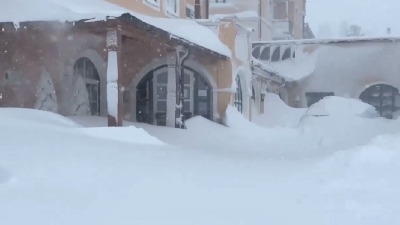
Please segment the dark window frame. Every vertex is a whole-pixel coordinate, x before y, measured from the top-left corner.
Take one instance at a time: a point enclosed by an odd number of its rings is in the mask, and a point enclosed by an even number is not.
[[[90,107],[90,114],[94,116],[99,116],[100,114],[100,106],[101,108],[100,102],[101,92],[100,77],[97,69],[94,64],[89,58],[83,57],[77,60],[74,66],[74,75],[78,76],[78,75],[82,77],[84,79],[86,88],[88,94],[88,98]],[[97,93],[94,97],[93,93],[95,92]]]
[[[234,104],[238,111],[241,113],[243,112],[243,94],[241,84],[241,80],[239,76],[236,76],[235,80],[236,84],[236,91],[234,97]]]
[[[307,107],[309,107],[314,104],[316,103],[325,97],[331,96],[335,96],[335,93],[333,92],[306,92],[305,94],[307,102]]]

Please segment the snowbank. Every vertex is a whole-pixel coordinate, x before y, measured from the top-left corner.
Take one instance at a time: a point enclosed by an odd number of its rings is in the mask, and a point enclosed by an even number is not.
[[[364,146],[337,152],[327,159],[322,161],[318,164],[316,169],[318,176],[323,177],[321,181],[321,187],[314,194],[326,196],[316,203],[321,205],[323,210],[337,209],[341,216],[333,216],[330,224],[396,224],[398,221],[398,212],[400,208],[399,202],[400,198],[398,194],[400,183],[397,178],[400,174],[400,134],[390,135],[380,136]]]
[[[307,109],[301,108],[293,108],[289,106],[284,102],[280,98],[277,94],[270,93],[266,93],[264,103],[264,114],[258,114],[256,108],[253,109],[254,112],[252,116],[252,121],[257,124],[267,127],[294,127],[298,126],[300,120],[302,116],[303,116]]]
[[[257,128],[257,125],[253,123],[252,123],[248,120],[234,107],[230,105],[229,105],[226,110],[226,119],[225,124],[229,127],[237,129],[256,128]]]
[[[78,124],[60,115],[51,112],[43,111],[35,109],[13,108],[0,108],[0,118],[2,118],[1,122],[3,125],[16,124],[20,126],[24,126],[26,125],[33,126],[31,125],[38,126],[48,126],[63,127],[68,128],[81,127]]]
[[[198,116],[188,120],[186,130],[140,124],[146,131],[169,145],[140,144],[109,138],[122,130],[105,128],[87,129],[89,135],[80,128],[73,128],[62,123],[56,125],[58,129],[48,126],[40,127],[24,118],[39,118],[45,124],[56,124],[51,117],[52,113],[21,110],[20,115],[0,115],[1,130],[0,163],[0,216],[2,224],[12,225],[31,224],[83,225],[90,224],[102,225],[155,224],[218,224],[223,225],[246,224],[289,224],[328,225],[344,224],[361,225],[398,225],[400,183],[398,179],[400,168],[400,121],[368,118],[357,116],[343,118],[342,116],[309,117],[314,123],[307,123],[307,131],[303,127],[286,129],[251,126],[233,111],[228,113],[231,119],[239,120],[229,122],[233,127],[221,126]],[[370,138],[389,133],[393,135],[384,135],[369,143]],[[51,122],[46,122],[44,115],[49,116]]]
[[[379,116],[374,107],[368,104],[356,99],[339,97],[335,96],[328,96],[319,101],[315,104],[311,105],[305,114],[305,116],[360,116],[370,118],[374,118]]]
[[[164,145],[164,143],[152,136],[142,129],[131,126],[129,127],[111,127],[89,128],[82,128],[81,131],[85,134],[92,137],[123,142],[139,144],[158,145]]]

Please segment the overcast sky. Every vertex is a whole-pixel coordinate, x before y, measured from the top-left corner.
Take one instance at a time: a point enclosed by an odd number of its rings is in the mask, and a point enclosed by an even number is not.
[[[400,0],[307,0],[307,13],[306,20],[310,25],[315,35],[319,38],[336,37],[343,36],[342,27],[354,24],[358,25],[362,27],[362,31],[367,36],[385,36],[387,27],[390,27],[393,35],[400,35]]]

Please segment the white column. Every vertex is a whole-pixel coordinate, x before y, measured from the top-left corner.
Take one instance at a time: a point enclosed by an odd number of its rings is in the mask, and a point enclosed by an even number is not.
[[[107,31],[106,42],[108,52],[107,67],[107,99],[108,121],[108,126],[122,126],[121,112],[119,112],[119,94],[118,79],[119,75],[118,62],[118,33],[117,29],[113,30]]]
[[[176,114],[175,116],[176,108],[176,74],[175,67],[176,61],[175,54],[171,54],[168,58],[168,76],[167,97],[167,126],[170,127],[175,127],[175,120]]]

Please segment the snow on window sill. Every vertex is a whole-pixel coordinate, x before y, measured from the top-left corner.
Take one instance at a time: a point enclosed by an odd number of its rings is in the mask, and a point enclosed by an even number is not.
[[[166,11],[166,15],[170,17],[177,18],[179,18],[179,13],[178,12],[174,12],[171,10],[167,9]]]
[[[143,3],[147,6],[155,10],[160,11],[160,2],[155,2],[151,0],[143,0]]]

